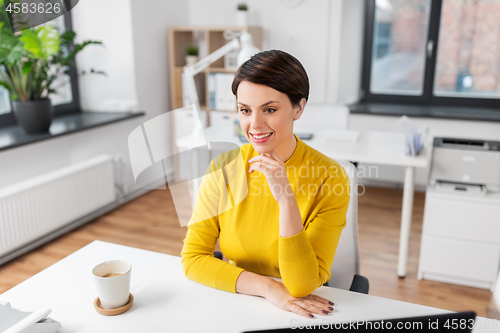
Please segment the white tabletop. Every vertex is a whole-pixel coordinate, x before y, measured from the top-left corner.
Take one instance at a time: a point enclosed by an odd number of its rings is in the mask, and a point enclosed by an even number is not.
[[[405,155],[405,138],[404,134],[399,132],[379,131],[370,131],[362,132],[357,142],[353,143],[329,141],[325,140],[325,130],[317,129],[311,132],[315,135],[309,140],[302,140],[309,146],[334,159],[338,159],[355,162],[402,166],[421,167],[427,167],[430,162],[431,146],[428,141],[419,156],[409,156]],[[240,146],[244,144],[234,133],[234,124],[227,122],[222,124],[208,127],[204,129],[205,141],[202,136],[195,137],[192,135],[178,139],[177,146],[186,149],[202,146],[206,144],[205,140],[209,142],[228,142]],[[304,132],[304,129],[298,129],[297,132]]]
[[[330,315],[309,319],[276,308],[263,298],[231,293],[209,288],[187,279],[183,274],[180,257],[167,255],[99,241],[95,241],[1,295],[0,300],[10,302],[14,308],[22,310],[34,310],[41,307],[49,307],[52,311],[50,317],[60,322],[62,326],[61,332],[239,332],[247,330],[288,327],[309,322],[317,324],[326,320],[333,322],[372,319],[384,319],[445,313],[449,311],[326,287],[319,288],[314,293],[329,299],[335,303],[335,311]],[[131,290],[135,298],[134,304],[130,310],[123,314],[111,317],[102,316],[95,311],[93,304],[96,294],[91,273],[92,268],[99,263],[111,259],[121,259],[129,261],[133,264]],[[499,330],[486,329],[477,330],[473,332],[494,332]]]

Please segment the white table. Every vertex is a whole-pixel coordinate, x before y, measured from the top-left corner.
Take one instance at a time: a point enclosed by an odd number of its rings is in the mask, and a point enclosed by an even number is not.
[[[272,328],[292,327],[301,323],[336,322],[398,318],[414,316],[449,313],[450,311],[403,302],[322,286],[313,293],[331,300],[335,303],[333,314],[310,319],[276,308],[263,298],[221,291],[204,286],[189,280],[183,274],[180,257],[162,254],[99,241],[95,241],[1,295],[0,300],[10,302],[14,308],[22,310],[32,310],[42,307],[49,307],[53,311],[49,316],[62,324],[61,333],[69,332],[232,332]],[[102,316],[95,311],[93,304],[96,294],[91,272],[92,268],[99,263],[112,259],[121,259],[129,261],[133,265],[132,272],[131,291],[135,297],[133,307],[123,314],[111,317]],[[493,319],[480,318],[482,325],[495,323]],[[477,329],[473,332],[497,332],[498,330]]]
[[[405,167],[405,172],[401,221],[398,267],[397,273],[400,278],[406,276],[406,271],[413,205],[415,168],[424,168],[429,167],[432,147],[428,141],[420,155],[413,157],[404,155],[405,139],[404,134],[397,132],[389,132],[373,131],[363,132],[356,143],[334,142],[324,142],[323,137],[324,131],[316,129],[311,140],[303,140],[307,145],[334,159],[339,159],[354,162],[399,166]],[[206,142],[202,136],[188,136],[177,140],[177,146],[186,150],[207,145],[206,141],[211,142],[228,142],[240,146],[244,144],[234,133],[233,126],[230,122],[210,127],[204,129]],[[193,193],[197,193],[199,182],[193,181]],[[195,152],[192,159],[197,160]]]

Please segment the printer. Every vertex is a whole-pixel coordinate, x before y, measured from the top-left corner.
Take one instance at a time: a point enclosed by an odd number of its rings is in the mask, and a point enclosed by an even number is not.
[[[425,279],[493,290],[500,267],[500,142],[484,140],[435,137],[433,143],[432,162],[426,194],[417,279]]]
[[[435,137],[433,143],[432,163],[430,175],[430,185],[436,185],[440,189],[447,189],[456,191],[473,192],[484,194],[488,191],[495,192],[500,192],[500,142],[484,140]]]

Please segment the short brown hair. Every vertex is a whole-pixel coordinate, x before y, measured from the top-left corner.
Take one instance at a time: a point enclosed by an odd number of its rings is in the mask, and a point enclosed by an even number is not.
[[[243,81],[247,81],[268,86],[287,95],[292,105],[294,106],[298,105],[302,98],[308,99],[309,91],[309,80],[306,71],[300,62],[293,56],[283,51],[277,50],[270,50],[257,53],[239,67],[232,83],[232,92],[236,97],[239,84]]]

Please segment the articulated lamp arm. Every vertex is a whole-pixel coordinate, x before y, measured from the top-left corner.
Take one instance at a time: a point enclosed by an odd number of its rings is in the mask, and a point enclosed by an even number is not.
[[[233,40],[193,65],[187,65],[184,67],[183,74],[190,101],[192,105],[194,119],[196,124],[193,133],[194,137],[203,136],[202,128],[200,128],[200,122],[196,121],[196,119],[201,119],[201,110],[194,80],[194,76],[201,72],[211,64],[230,52],[235,49],[239,48],[240,44],[238,38],[233,39]]]

